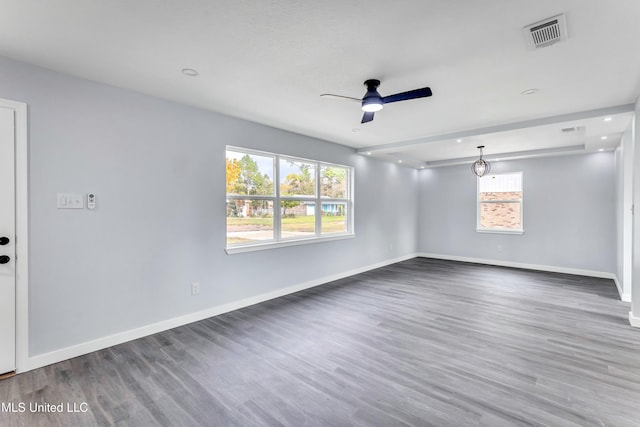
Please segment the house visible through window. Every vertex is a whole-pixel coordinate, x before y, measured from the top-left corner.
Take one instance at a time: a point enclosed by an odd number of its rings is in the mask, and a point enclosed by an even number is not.
[[[523,195],[522,172],[504,174],[488,175],[478,178],[478,208],[477,231],[490,232],[523,233]]]
[[[350,167],[227,146],[226,155],[226,183],[227,251],[234,248],[248,248],[290,243],[295,241],[333,238],[337,236],[353,234],[353,202],[352,191],[353,171]]]

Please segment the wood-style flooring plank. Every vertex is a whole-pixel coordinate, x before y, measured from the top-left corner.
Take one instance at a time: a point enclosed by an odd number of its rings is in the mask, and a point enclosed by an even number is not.
[[[0,425],[5,426],[367,426],[618,426],[623,427],[640,426],[640,330],[628,326],[629,304],[620,301],[612,280],[421,258],[415,258],[69,360],[0,381]],[[84,404],[87,412],[30,413],[29,404]],[[23,402],[27,411],[13,413],[5,409]]]

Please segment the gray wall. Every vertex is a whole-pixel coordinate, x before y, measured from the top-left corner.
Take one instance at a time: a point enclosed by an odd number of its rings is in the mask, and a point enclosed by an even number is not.
[[[29,104],[29,224],[30,228],[29,353],[33,356],[261,294],[419,252],[432,253],[612,272],[616,271],[614,191],[614,154],[608,153],[494,163],[495,172],[523,171],[525,198],[524,236],[475,233],[475,182],[467,166],[417,171],[355,154],[352,149],[128,91],[64,75],[0,57],[0,96]],[[234,255],[225,255],[224,150],[227,144],[355,166],[356,238]],[[57,210],[55,197],[58,192],[85,193],[92,191],[99,197],[97,210]],[[201,294],[192,298],[188,289],[193,281],[201,282]]]
[[[475,258],[613,273],[616,269],[615,235],[616,225],[614,204],[615,160],[612,152],[497,162],[492,163],[492,173],[523,171],[524,209],[523,222],[525,233],[521,235],[476,233],[476,180],[466,165],[421,170],[419,177],[419,192],[420,214],[418,251],[424,253]]]
[[[30,228],[29,353],[33,356],[212,307],[415,253],[417,214],[417,171],[359,156],[352,149],[128,91],[82,80],[0,57],[0,97],[28,103],[29,111],[29,221]],[[234,255],[225,255],[225,148],[228,144],[355,166],[356,238]],[[56,210],[56,196],[60,192],[97,194],[97,210]],[[190,297],[190,283],[199,280],[202,293]]]

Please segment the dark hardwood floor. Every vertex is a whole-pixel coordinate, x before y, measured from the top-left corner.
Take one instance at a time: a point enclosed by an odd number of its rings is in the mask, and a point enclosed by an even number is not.
[[[26,404],[25,413],[0,411],[0,426],[19,426],[304,426],[640,426],[640,330],[628,326],[629,305],[620,301],[612,280],[416,258],[213,318],[140,339],[0,381],[0,404]],[[31,413],[29,404],[72,404],[88,412]]]

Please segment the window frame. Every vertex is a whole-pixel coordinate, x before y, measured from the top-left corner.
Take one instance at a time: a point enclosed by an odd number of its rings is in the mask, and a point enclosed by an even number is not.
[[[225,250],[227,254],[241,253],[283,247],[336,240],[351,238],[355,237],[354,216],[354,182],[355,168],[350,166],[294,156],[263,151],[236,146],[226,145],[225,150],[225,159],[227,150],[244,154],[271,157],[273,161],[273,195],[253,195],[231,194],[225,193],[227,204],[231,200],[241,200],[248,199],[273,201],[273,239],[247,243],[225,244]],[[314,168],[315,192],[314,196],[306,195],[281,195],[280,164],[281,160],[297,161],[312,164]],[[301,201],[314,204],[314,234],[300,237],[282,237],[282,216],[281,201]],[[330,198],[321,196],[321,169],[324,166],[344,168],[347,172],[345,198]],[[347,209],[345,215],[346,231],[322,234],[322,203],[346,203]],[[225,213],[225,238],[227,237],[226,218]]]
[[[476,232],[480,233],[509,234],[520,235],[524,234],[524,224],[523,220],[524,216],[524,187],[523,174],[522,170],[517,172],[508,172],[485,175],[484,177],[478,177],[476,180],[477,184],[476,199],[476,206],[477,210],[476,221]],[[496,228],[481,227],[482,211],[482,204],[487,203],[520,203],[520,229]],[[480,200],[480,179],[495,176],[503,176],[505,175],[520,175],[521,193],[520,199],[508,199],[486,200]]]

